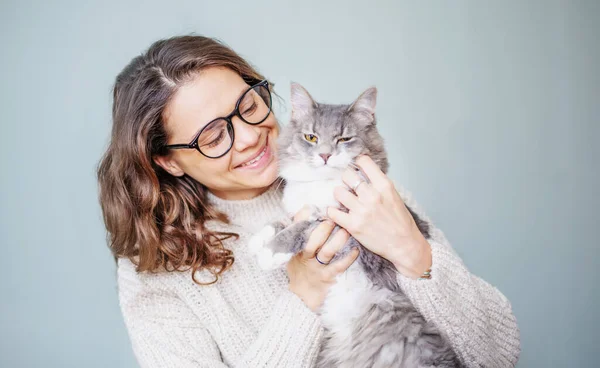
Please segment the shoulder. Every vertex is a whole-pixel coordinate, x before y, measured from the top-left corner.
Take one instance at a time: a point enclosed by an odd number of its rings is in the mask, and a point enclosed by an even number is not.
[[[148,273],[136,271],[136,266],[130,259],[124,258],[119,258],[117,262],[117,281],[119,296],[121,300],[128,300],[140,295],[158,291],[161,287],[161,283],[156,276]]]
[[[181,297],[184,287],[179,285],[185,285],[185,276],[192,277],[187,273],[173,272],[151,273],[136,271],[136,266],[128,259],[122,258],[118,260],[117,268],[118,290],[119,303],[125,322],[130,327],[150,324],[155,325],[161,325],[191,327],[200,325],[196,318],[190,318],[193,314],[186,300]]]
[[[126,300],[138,297],[146,297],[151,296],[155,297],[164,296],[181,297],[185,299],[187,293],[193,290],[200,294],[203,289],[211,287],[209,285],[200,287],[192,280],[192,270],[182,271],[137,272],[135,263],[126,258],[120,258],[117,263],[117,280],[119,295],[121,299]],[[202,269],[195,272],[195,279],[200,282],[208,283],[214,280],[212,273],[207,270]]]
[[[119,299],[122,307],[147,305],[149,301],[170,298],[177,298],[177,283],[183,281],[177,280],[184,275],[173,272],[161,272],[153,273],[136,271],[136,265],[130,260],[126,258],[120,258],[117,263],[117,280]]]

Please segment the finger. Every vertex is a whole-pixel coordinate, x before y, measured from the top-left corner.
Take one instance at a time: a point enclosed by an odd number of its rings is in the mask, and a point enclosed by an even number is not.
[[[350,236],[346,230],[340,228],[323,246],[318,252],[319,260],[325,263],[328,263],[342,247],[343,247],[350,237]]]
[[[385,189],[388,184],[389,180],[386,174],[382,172],[378,165],[368,156],[364,155],[360,155],[355,161],[355,162],[367,176],[374,187],[376,189],[379,191]]]
[[[330,219],[337,224],[343,228],[347,229],[351,228],[351,218],[349,214],[342,211],[336,208],[332,207],[328,207],[327,214]]]
[[[340,259],[332,263],[328,266],[336,275],[342,273],[347,270],[358,257],[360,252],[357,247],[350,251],[347,255]]]
[[[355,169],[351,168],[347,168],[342,174],[342,178],[343,182],[347,185],[350,190],[354,190],[358,197],[365,194],[365,192],[369,190],[370,186],[365,180],[361,178]],[[356,188],[356,186],[360,181],[360,183]]]
[[[304,205],[294,216],[294,217],[293,221],[296,222],[307,220],[309,218],[311,211],[311,207],[308,205]]]
[[[307,259],[313,258],[318,248],[322,246],[328,238],[335,226],[335,222],[327,220],[320,223],[312,232],[302,253],[304,258]]]
[[[339,186],[334,189],[334,198],[340,203],[344,206],[351,211],[357,210],[360,205],[360,203],[357,197],[347,189],[343,187]]]

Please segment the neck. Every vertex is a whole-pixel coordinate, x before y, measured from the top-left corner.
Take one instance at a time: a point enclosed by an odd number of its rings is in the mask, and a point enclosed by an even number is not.
[[[221,199],[226,200],[246,200],[251,199],[257,197],[262,194],[268,190],[270,186],[258,188],[251,188],[233,191],[223,191],[221,190],[208,188],[209,191],[215,196]]]

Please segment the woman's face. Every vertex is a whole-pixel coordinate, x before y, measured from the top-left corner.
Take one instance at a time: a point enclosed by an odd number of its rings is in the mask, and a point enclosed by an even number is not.
[[[260,194],[277,178],[276,139],[280,130],[272,111],[265,121],[257,125],[248,124],[235,115],[232,119],[235,136],[233,144],[228,153],[216,159],[206,157],[195,149],[173,149],[168,156],[154,157],[154,161],[174,176],[181,176],[186,174],[203,184],[216,195],[225,199],[248,199]],[[179,88],[164,111],[163,116],[168,136],[168,144],[188,144],[199,130],[215,118],[228,116],[234,109],[239,98],[250,86],[235,72],[229,69],[213,67],[202,70],[189,82]],[[262,154],[259,160],[254,159]]]

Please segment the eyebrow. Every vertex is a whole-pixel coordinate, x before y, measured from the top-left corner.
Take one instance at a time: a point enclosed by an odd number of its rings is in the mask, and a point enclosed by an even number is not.
[[[251,87],[252,86],[247,85],[238,95],[236,99],[232,109],[231,109],[229,113],[231,113],[241,98],[244,93],[248,91]]]
[[[248,91],[251,87],[252,86],[247,85],[238,95],[236,99],[232,109],[230,109],[228,115],[235,109],[238,102],[244,93]],[[194,133],[194,137],[197,137],[200,132],[201,131],[209,124],[214,121],[225,117],[226,116],[222,115],[214,118],[210,120],[203,125]]]

